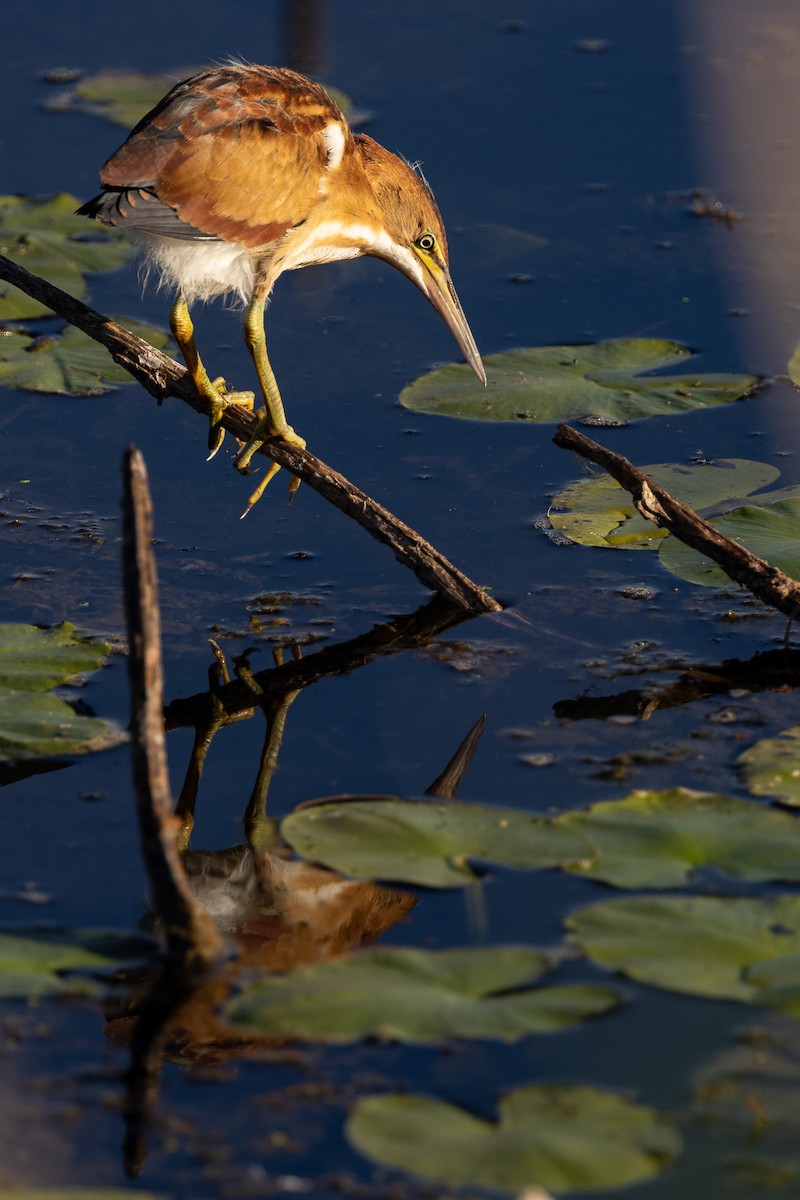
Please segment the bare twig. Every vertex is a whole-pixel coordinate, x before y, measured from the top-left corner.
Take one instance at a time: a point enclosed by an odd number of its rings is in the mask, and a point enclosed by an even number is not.
[[[600,466],[631,494],[636,508],[643,516],[715,562],[731,579],[740,584],[765,603],[793,619],[800,611],[800,584],[722,533],[632,465],[626,458],[609,450],[567,425],[559,425],[554,440],[559,447],[574,451]]]
[[[400,563],[412,570],[421,583],[471,613],[499,611],[502,606],[461,572],[413,530],[310,452],[277,438],[262,445],[260,452],[289,470],[366,529],[377,540],[388,546]],[[209,404],[196,390],[185,368],[135,335],[58,288],[0,255],[0,277],[52,309],[55,313],[106,347],[114,360],[126,370],[158,401],[169,395],[178,398],[197,411],[209,416]],[[229,405],[221,417],[222,426],[240,440],[245,442],[256,429],[256,417],[241,406]]]
[[[129,642],[129,669],[132,713],[131,740],[134,779],[142,847],[156,910],[164,925],[166,945],[170,957],[184,965],[195,960],[202,964],[211,963],[222,953],[222,943],[207,913],[193,896],[178,849],[178,824],[173,813],[164,736],[162,667],[156,573],[152,545],[152,510],[144,462],[138,450],[129,449],[123,463],[123,573]]]

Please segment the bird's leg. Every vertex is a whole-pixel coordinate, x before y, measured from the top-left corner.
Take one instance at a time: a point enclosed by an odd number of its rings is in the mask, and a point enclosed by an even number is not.
[[[264,407],[258,411],[259,422],[253,433],[234,461],[234,465],[241,473],[246,473],[253,456],[266,440],[276,436],[305,449],[306,442],[287,423],[282,401],[276,380],[267,355],[264,325],[264,313],[266,297],[255,295],[247,311],[244,324],[246,343],[253,359],[264,399]],[[280,468],[277,463],[272,463],[265,476],[249,499],[245,515],[260,497],[270,481]],[[299,484],[299,480],[294,480],[290,490],[294,491]]]
[[[211,405],[208,445],[210,450],[209,458],[213,457],[219,449],[224,439],[224,430],[220,424],[221,415],[228,403],[237,403],[252,409],[254,405],[253,392],[228,392],[223,378],[210,379],[200,358],[194,338],[194,329],[185,298],[179,294],[170,313],[170,326],[187,368],[197,390]]]

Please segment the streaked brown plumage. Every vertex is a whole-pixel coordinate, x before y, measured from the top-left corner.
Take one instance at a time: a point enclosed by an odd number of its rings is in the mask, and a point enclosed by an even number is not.
[[[263,324],[264,306],[282,271],[366,254],[382,258],[407,275],[443,316],[475,374],[485,383],[482,363],[450,278],[445,230],[432,193],[420,173],[365,135],[352,133],[340,109],[320,85],[288,69],[233,64],[203,72],[177,85],[137,126],[101,169],[102,192],[78,211],[107,224],[119,226],[142,244],[150,264],[179,292],[170,318],[173,330],[197,389],[212,403],[212,453],[220,446],[219,416],[230,399],[222,380],[210,381],[196,350],[188,303],[228,292],[238,293],[246,304],[245,333],[266,405],[257,431],[235,460],[245,471],[254,452],[267,437],[278,436],[305,445],[286,422],[280,395],[267,357]],[[254,503],[278,467],[273,465],[248,506]]]

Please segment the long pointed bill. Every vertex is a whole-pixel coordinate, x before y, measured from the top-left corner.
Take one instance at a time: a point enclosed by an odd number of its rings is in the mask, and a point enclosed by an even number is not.
[[[435,263],[426,264],[421,289],[445,321],[451,331],[467,362],[483,385],[487,385],[487,376],[479,352],[454,288],[449,272]]]

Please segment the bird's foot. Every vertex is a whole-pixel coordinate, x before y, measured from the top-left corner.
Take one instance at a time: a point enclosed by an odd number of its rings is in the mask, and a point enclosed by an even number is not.
[[[228,391],[225,381],[221,376],[211,381],[211,386],[214,392],[214,396],[210,398],[212,406],[208,438],[209,455],[207,461],[211,460],[222,446],[225,436],[225,431],[221,424],[221,417],[226,407],[230,404],[240,405],[252,411],[255,405],[255,397],[253,391]]]
[[[234,459],[234,466],[242,475],[251,473],[249,468],[253,456],[268,439],[278,437],[305,450],[306,441],[296,433],[291,426],[286,425],[280,430],[274,430],[267,416],[257,426],[252,436]],[[249,498],[242,517],[246,516],[261,497],[266,488],[280,468],[279,464],[273,462]],[[294,494],[300,485],[300,479],[293,475],[289,487],[290,497]]]

